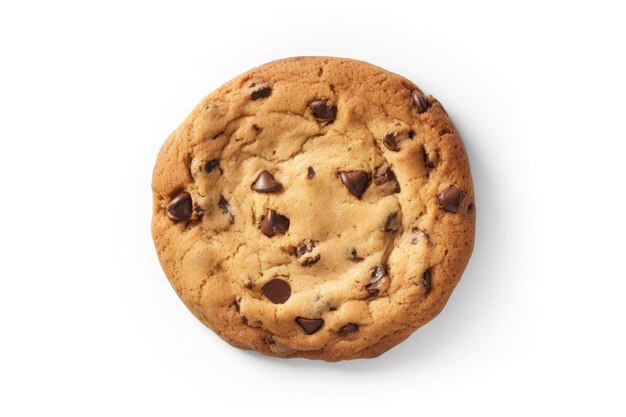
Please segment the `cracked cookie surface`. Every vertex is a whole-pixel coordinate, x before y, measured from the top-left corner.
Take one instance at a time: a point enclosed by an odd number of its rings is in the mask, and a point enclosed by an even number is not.
[[[300,57],[271,62],[241,75],[207,96],[169,137],[159,153],[152,182],[154,200],[152,231],[160,262],[175,291],[197,317],[231,345],[275,356],[335,360],[377,356],[399,343],[441,311],[468,262],[473,246],[475,211],[474,194],[468,160],[459,135],[440,103],[404,78],[364,62],[331,57]]]

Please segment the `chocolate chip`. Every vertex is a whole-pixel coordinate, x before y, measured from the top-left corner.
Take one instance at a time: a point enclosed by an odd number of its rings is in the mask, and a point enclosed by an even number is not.
[[[193,209],[192,208],[192,199],[189,193],[185,192],[181,192],[175,197],[171,200],[167,207],[167,215],[170,219],[174,221],[178,221],[189,220],[191,217]]]
[[[212,171],[217,167],[219,168],[219,160],[215,159],[214,159],[212,160],[211,160],[206,163],[204,168],[207,173],[209,173]]]
[[[422,146],[421,151],[422,149],[422,154],[424,161],[425,166],[429,169],[431,169],[435,168],[435,163],[431,161],[427,152],[424,146]]]
[[[424,96],[417,90],[413,90],[412,93],[412,101],[415,106],[416,106],[418,114],[419,113],[420,114],[424,112],[428,109],[429,105]]]
[[[390,150],[396,152],[400,151],[399,143],[396,134],[392,132],[386,134],[383,140],[384,145]]]
[[[317,245],[319,242],[316,240],[303,240],[295,249],[295,256],[300,257],[307,253],[311,252]]]
[[[398,212],[394,212],[390,214],[389,215],[386,222],[384,230],[386,232],[394,232],[398,231],[400,224],[399,226],[398,216]]]
[[[228,200],[222,195],[220,195],[220,198],[218,202],[218,206],[222,211],[223,213],[228,215],[229,217],[229,223],[233,225],[234,219],[234,215],[230,212],[230,208]]]
[[[267,213],[262,219],[260,223],[260,229],[263,234],[269,237],[273,237],[278,233],[284,234],[289,229],[290,221],[287,217],[279,214],[273,210],[268,209]]]
[[[471,214],[473,212],[474,208],[474,203],[470,203],[468,206],[467,211],[468,214]]]
[[[381,284],[382,280],[387,274],[386,267],[382,265],[379,265],[372,269],[370,279],[365,287],[366,291],[371,295],[377,295],[379,292],[378,286]]]
[[[357,324],[353,323],[349,323],[341,327],[336,333],[340,336],[344,336],[350,333],[358,331],[359,327]]]
[[[374,280],[374,281],[369,283],[371,283],[376,282],[383,278],[386,274],[386,267],[383,265],[378,265],[372,270],[371,275],[371,276]]]
[[[417,228],[412,228],[411,233],[412,231],[413,237],[411,241],[411,244],[415,245],[419,242],[420,238],[425,240],[429,240],[429,235],[423,231]]]
[[[294,253],[296,257],[300,258],[306,254],[312,252],[317,246],[319,242],[316,240],[303,240],[298,246],[294,248]],[[322,255],[318,254],[317,255],[310,257],[304,259],[301,264],[306,267],[312,265],[316,263],[320,260],[321,256]]]
[[[440,193],[437,198],[440,205],[444,211],[452,213],[456,213],[460,205],[463,195],[461,191],[454,185],[452,185],[447,189]]]
[[[282,279],[278,278],[274,278],[265,284],[262,288],[262,292],[272,303],[277,304],[282,304],[286,302],[290,297],[291,293],[291,289],[289,283]]]
[[[374,182],[377,186],[381,186],[385,183],[397,179],[389,164],[384,163],[377,167],[374,172],[373,178]]]
[[[228,200],[225,199],[223,195],[220,195],[220,198],[218,202],[217,201],[217,206],[222,209],[222,213],[227,214],[228,212]]]
[[[394,173],[388,163],[384,163],[375,169],[373,177],[374,182],[377,186],[381,186],[388,182],[392,182],[394,185],[392,191],[396,193],[400,192],[400,186]]]
[[[238,313],[240,312],[240,300],[242,299],[236,299],[234,303],[235,308]]]
[[[256,100],[269,97],[272,93],[272,89],[269,87],[265,87],[255,91],[251,94],[251,100]]]
[[[351,247],[352,248],[348,248],[347,257],[347,259],[353,262],[359,262],[364,260],[364,258],[357,255],[357,252],[355,248]]]
[[[415,133],[412,129],[410,132],[409,130],[408,137],[409,139],[413,139],[415,134]]]
[[[269,171],[263,170],[259,175],[251,187],[255,191],[263,193],[268,193],[277,191],[281,189],[282,185],[280,182],[276,181],[273,175]]]
[[[347,171],[339,173],[341,181],[346,187],[349,192],[355,196],[360,199],[364,193],[369,184],[370,180],[370,176],[366,172],[362,171]]]
[[[295,320],[306,333],[310,335],[315,333],[322,327],[324,323],[324,319],[312,319],[300,317],[297,317]]]
[[[425,292],[425,294],[429,293],[431,288],[431,278],[432,272],[431,274],[431,269],[427,269],[423,274],[422,278],[422,282]]]
[[[302,262],[302,266],[306,266],[304,267],[310,266],[316,263],[320,260],[321,256],[320,254],[315,255],[317,256],[312,257],[308,257]]]
[[[229,204],[228,202],[223,195],[220,195],[220,198],[218,202],[218,207],[225,213],[227,213]]]
[[[335,120],[337,109],[337,107],[333,105],[329,105],[327,100],[321,99],[323,100],[317,100],[310,102],[309,106],[315,118],[319,121],[327,122],[331,122]]]
[[[307,179],[311,179],[314,178],[315,174],[313,167],[309,166],[307,170]]]

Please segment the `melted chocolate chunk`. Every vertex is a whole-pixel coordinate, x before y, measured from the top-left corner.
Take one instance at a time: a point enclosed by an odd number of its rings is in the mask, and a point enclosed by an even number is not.
[[[444,211],[452,213],[456,213],[457,212],[464,194],[454,185],[452,185],[447,189],[438,194],[438,202]]]
[[[263,170],[259,175],[251,187],[255,191],[263,193],[268,193],[277,191],[281,189],[282,185],[280,182],[276,181],[273,175],[269,171]]]
[[[300,327],[309,335],[316,333],[324,324],[324,320],[320,319],[312,319],[300,317],[297,317],[295,320]]]
[[[400,226],[398,218],[398,212],[394,212],[390,214],[389,215],[385,224],[384,232],[397,232]]]
[[[273,237],[278,233],[282,234],[286,233],[289,228],[290,220],[285,216],[279,214],[273,210],[268,209],[267,213],[262,219],[260,223],[260,229],[263,234],[269,237]]]
[[[422,284],[424,288],[425,294],[427,294],[430,292],[432,275],[431,269],[427,269],[423,274],[422,279]]]
[[[374,182],[378,187],[389,181],[395,179],[395,175],[387,163],[384,163],[375,169],[373,177]]]
[[[322,255],[318,254],[312,257],[308,257],[302,262],[302,266],[306,266],[304,267],[310,266],[316,263],[320,260],[321,256]]]
[[[229,216],[229,224],[233,224],[234,220],[234,216],[230,211],[230,206],[228,200],[226,200],[224,196],[220,194],[220,198],[218,202],[218,206],[222,211],[225,214]]]
[[[417,228],[412,228],[411,233],[412,231],[413,237],[410,244],[417,245],[420,239],[428,240],[429,238],[428,234],[421,230]]]
[[[338,173],[342,182],[350,193],[360,199],[364,193],[369,184],[370,180],[369,174],[363,171],[346,171]]]
[[[427,101],[423,95],[417,90],[413,90],[411,95],[412,99],[412,102],[415,106],[419,114],[423,113],[428,110],[429,105]]]
[[[422,154],[426,168],[431,169],[435,168],[435,163],[431,161],[429,156],[424,146],[422,146],[421,151],[422,149]]]
[[[291,293],[291,288],[288,282],[284,280],[277,277],[271,280],[265,284],[262,288],[262,292],[272,303],[277,304],[282,304],[286,302],[290,297]]]
[[[322,99],[313,101],[309,104],[309,108],[310,108],[315,118],[319,121],[327,122],[331,122],[335,120],[336,115],[337,111],[337,107],[329,104],[328,100]]]
[[[312,252],[317,246],[319,242],[316,240],[303,240],[299,245],[294,248],[294,253],[296,257],[301,258],[306,254]],[[321,256],[322,255],[318,254],[314,256],[307,257],[301,262],[302,266],[310,266],[316,263],[320,260]]]
[[[215,168],[219,168],[221,170],[220,166],[219,165],[219,160],[215,159],[214,159],[207,162],[206,163],[204,167],[205,172],[209,173],[213,171]]]
[[[395,133],[391,132],[386,134],[383,140],[384,145],[390,150],[396,152],[400,151],[399,142],[397,137]]]
[[[344,336],[350,333],[358,331],[359,327],[358,324],[352,323],[348,323],[340,328],[337,332],[338,336]]]
[[[379,265],[372,269],[370,279],[365,287],[366,291],[371,295],[377,295],[379,292],[378,286],[382,283],[382,279],[387,275],[386,267],[382,265]]]
[[[251,94],[251,100],[255,101],[256,100],[269,97],[272,93],[272,89],[269,87],[265,87],[255,91]]]
[[[167,215],[171,220],[176,221],[182,221],[190,219],[193,211],[192,199],[189,193],[185,192],[181,192],[175,197],[171,200],[167,207]]]
[[[220,195],[220,198],[218,202],[218,206],[225,214],[228,213],[229,202],[225,198],[223,195]]]
[[[295,248],[295,256],[300,257],[307,253],[311,252],[317,246],[319,242],[315,240],[304,240],[296,247]]]

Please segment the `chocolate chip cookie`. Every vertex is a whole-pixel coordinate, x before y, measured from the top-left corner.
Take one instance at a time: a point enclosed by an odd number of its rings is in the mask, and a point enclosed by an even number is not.
[[[459,280],[473,249],[475,213],[474,195],[469,164],[461,139],[441,104],[405,78],[361,61],[326,57],[300,57],[271,62],[235,78],[206,97],[164,143],[153,172],[153,236],[161,264],[174,289],[192,312],[205,324],[233,346],[279,357],[301,357],[331,361],[378,356],[397,344],[439,313]]]

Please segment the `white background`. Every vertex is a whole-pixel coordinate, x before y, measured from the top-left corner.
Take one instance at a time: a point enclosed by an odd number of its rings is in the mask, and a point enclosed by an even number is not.
[[[225,415],[384,416],[403,415],[625,415],[626,242],[625,153],[626,82],[624,11],[596,0],[585,5],[522,2],[518,7],[499,2],[349,2],[314,0],[277,3],[268,0],[251,3],[224,0],[217,2],[66,2],[2,2],[0,9],[0,244],[0,416]],[[477,199],[477,244],[466,274],[441,315],[402,344],[378,359],[335,363],[273,359],[231,348],[196,320],[179,301],[160,269],[150,237],[152,167],[161,143],[203,96],[243,71],[270,60],[297,55],[333,55],[362,59],[406,76],[443,102],[463,137],[472,163]]]

